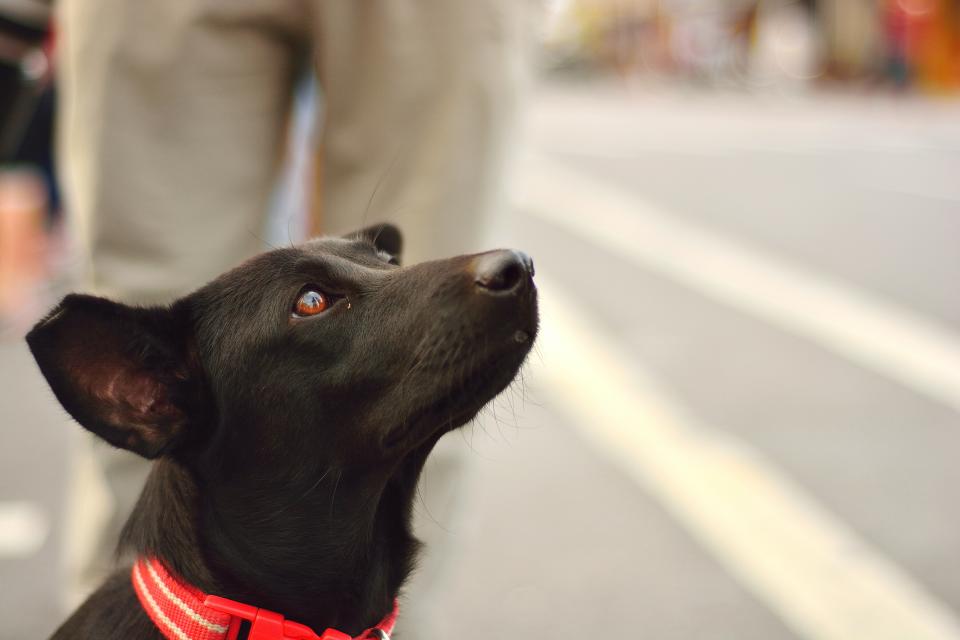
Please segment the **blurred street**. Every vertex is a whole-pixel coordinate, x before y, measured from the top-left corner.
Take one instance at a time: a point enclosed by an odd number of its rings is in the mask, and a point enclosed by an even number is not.
[[[461,436],[476,450],[459,523],[442,523],[459,555],[447,582],[434,593],[438,626],[448,637],[467,638],[835,639],[960,639],[960,463],[960,124],[956,102],[893,97],[753,95],[558,85],[540,89],[529,117],[528,152],[515,173],[514,244],[534,257],[543,299],[543,337],[519,384]],[[21,341],[8,334],[0,344],[0,639],[40,638],[58,624],[56,553],[69,447],[79,429],[55,405]]]

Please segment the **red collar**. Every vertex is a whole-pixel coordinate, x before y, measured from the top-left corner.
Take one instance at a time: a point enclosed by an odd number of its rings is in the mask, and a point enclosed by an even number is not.
[[[398,606],[395,600],[393,611],[377,625],[365,631],[355,638],[334,629],[328,629],[318,635],[305,625],[285,620],[280,614],[216,596],[207,595],[168,571],[160,561],[154,558],[139,558],[132,568],[132,582],[141,605],[167,640],[236,640],[242,620],[248,620],[251,624],[248,640],[389,640],[398,614]]]

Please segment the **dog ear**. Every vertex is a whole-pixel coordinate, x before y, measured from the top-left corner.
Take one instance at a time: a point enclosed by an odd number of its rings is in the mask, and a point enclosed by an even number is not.
[[[26,338],[33,355],[57,398],[70,415],[85,428],[117,447],[124,448],[152,459],[173,448],[183,436],[189,420],[192,384],[187,362],[184,332],[176,330],[173,311],[163,308],[134,308],[93,296],[72,294],[68,296],[43,320],[32,329]]]
[[[346,238],[353,239],[366,240],[372,243],[378,250],[383,251],[391,255],[399,263],[403,245],[401,232],[395,225],[388,223],[382,223],[367,227],[359,231],[349,234]]]

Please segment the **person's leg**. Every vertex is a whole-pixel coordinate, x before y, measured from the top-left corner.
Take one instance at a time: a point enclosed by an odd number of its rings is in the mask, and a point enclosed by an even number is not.
[[[58,79],[60,91],[59,150],[66,209],[71,220],[85,269],[84,288],[125,302],[162,304],[200,285],[258,251],[267,205],[280,154],[294,74],[308,35],[300,30],[305,22],[298,2],[185,0],[150,2],[65,0],[59,4]],[[110,517],[88,518],[84,509],[68,508],[67,539],[90,542],[67,549],[69,600],[74,603],[112,564],[109,553],[142,485],[147,462],[121,451],[99,446],[92,451],[98,465],[81,460],[73,466],[88,470],[71,490],[78,500],[100,482],[106,487]]]
[[[482,0],[462,3],[443,0],[389,1],[323,0],[313,3],[317,14],[318,71],[324,104],[322,218],[320,228],[326,233],[342,233],[364,222],[391,220],[405,232],[405,260],[409,263],[485,248],[493,218],[503,210],[504,174],[521,86],[526,75],[526,59],[533,3],[526,0]]]
[[[260,233],[281,151],[294,76],[303,60],[296,53],[305,50],[307,34],[298,31],[304,23],[298,2],[185,0],[140,3],[121,0],[66,0],[60,3],[58,81],[62,92],[59,147],[67,204],[94,291],[129,301],[163,302],[192,289],[261,249]]]
[[[319,229],[325,233],[340,233],[371,222],[396,222],[404,234],[404,260],[406,264],[489,248],[497,216],[503,213],[504,176],[518,100],[526,73],[526,57],[533,4],[522,0],[483,0],[467,2],[440,0],[391,1],[321,0],[313,4],[317,12],[318,73],[325,110],[322,140],[322,203]],[[443,571],[455,553],[457,513],[464,503],[465,467],[470,453],[460,433],[444,437],[429,458],[421,480],[421,500],[415,508],[415,533],[427,544],[416,575],[406,590],[399,624],[402,633],[423,640],[440,637],[435,612],[431,611],[431,592],[442,587]]]

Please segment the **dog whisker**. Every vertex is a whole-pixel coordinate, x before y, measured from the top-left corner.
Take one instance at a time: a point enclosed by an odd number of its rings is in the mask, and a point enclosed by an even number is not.
[[[249,228],[245,229],[249,235],[271,249],[275,250],[280,247],[275,246],[267,241],[262,237]]]
[[[286,229],[288,241],[288,247],[293,248],[295,244],[292,238],[291,229],[291,225],[294,219],[293,215],[289,215],[287,219]],[[308,231],[305,235],[309,235]]]
[[[329,510],[329,515],[332,516],[334,511],[334,506],[337,493],[342,478],[343,472],[342,470],[338,470],[336,479],[333,491],[331,497],[330,505]]]
[[[291,502],[287,503],[273,515],[278,516],[302,501],[317,488],[330,473],[333,468],[328,468],[310,487],[297,498]]]
[[[429,508],[426,501],[423,496],[421,487],[418,483],[416,490],[417,500],[423,508],[423,511],[430,520],[443,531],[448,534],[453,535],[453,531],[452,531],[438,521]]]
[[[404,151],[403,146],[398,148],[386,169],[379,177],[369,198],[362,218],[361,226],[366,224],[370,210],[376,195],[380,188],[391,172]],[[376,244],[376,237],[373,242]]]

